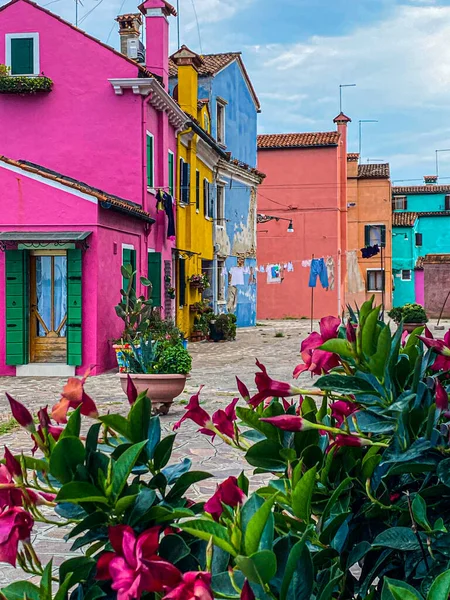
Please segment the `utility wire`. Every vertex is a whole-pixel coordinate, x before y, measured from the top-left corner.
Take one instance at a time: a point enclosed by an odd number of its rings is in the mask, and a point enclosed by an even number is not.
[[[191,0],[192,5],[196,21],[198,34],[199,39],[200,53],[202,56],[203,54],[201,37],[201,33],[200,28],[199,21],[195,4],[195,0]]]
[[[79,20],[79,24],[80,24],[85,21],[88,16],[93,12],[102,4],[103,0],[99,0],[97,4],[80,18]]]
[[[108,43],[113,31],[115,27],[115,23],[113,23],[106,39],[106,43]],[[118,14],[120,15],[125,4],[126,0],[123,0],[119,9]]]

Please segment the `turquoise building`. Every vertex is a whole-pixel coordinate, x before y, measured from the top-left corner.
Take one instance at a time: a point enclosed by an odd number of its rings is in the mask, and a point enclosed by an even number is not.
[[[450,185],[438,185],[436,176],[425,177],[425,184],[420,186],[392,187],[393,229],[392,257],[394,306],[400,306],[406,303],[416,302],[422,304],[430,317],[438,317],[450,290]],[[450,301],[444,312],[444,316],[450,316]]]

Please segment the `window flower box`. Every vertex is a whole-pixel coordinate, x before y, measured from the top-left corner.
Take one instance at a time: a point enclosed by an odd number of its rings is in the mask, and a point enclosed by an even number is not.
[[[40,76],[22,76],[0,75],[0,94],[32,95],[33,94],[50,92],[52,89],[53,81],[47,77],[39,75]]]

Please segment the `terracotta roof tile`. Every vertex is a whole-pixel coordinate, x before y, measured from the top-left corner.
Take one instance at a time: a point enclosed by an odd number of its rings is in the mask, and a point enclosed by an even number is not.
[[[130,215],[141,219],[147,222],[154,223],[155,221],[148,212],[144,211],[140,205],[100,190],[87,184],[36,164],[21,160],[17,161],[0,155],[0,161],[19,168],[24,171],[37,174],[46,179],[55,181],[67,187],[74,189],[92,196],[98,199],[100,203],[106,203],[113,209],[130,214]]]
[[[393,212],[393,218],[392,225],[395,227],[412,227],[414,224],[418,216],[416,212]]]
[[[258,150],[269,149],[292,148],[324,147],[325,146],[337,146],[341,135],[336,131],[333,132],[299,133],[273,134],[268,134],[258,135],[257,142]]]
[[[381,163],[379,164],[363,164],[359,165],[358,170],[358,178],[365,179],[371,178],[382,179],[390,179],[390,168],[388,163]]]
[[[450,185],[422,185],[418,186],[396,186],[392,187],[392,193],[395,195],[408,195],[429,194],[446,193],[450,193]]]
[[[424,258],[423,256],[419,256],[416,262],[415,269],[419,270],[423,270],[423,266]]]
[[[175,7],[165,0],[163,0],[167,13],[173,15],[173,16],[177,16],[177,12],[175,8]],[[145,13],[145,9],[144,7],[145,1],[139,5],[138,8],[141,12]]]
[[[449,264],[450,262],[450,254],[446,253],[448,254],[428,254],[424,257],[423,258],[423,265],[428,264]]]
[[[30,0],[22,0],[37,9],[45,13],[58,20],[62,23],[102,46],[135,66],[138,70],[141,76],[150,77],[154,77],[147,69],[113,48],[69,22],[47,9]],[[6,9],[10,6],[18,2],[20,0],[11,0],[10,2],[0,7],[0,12]]]
[[[348,153],[347,156],[347,161],[350,162],[357,162],[359,159],[359,153]]]

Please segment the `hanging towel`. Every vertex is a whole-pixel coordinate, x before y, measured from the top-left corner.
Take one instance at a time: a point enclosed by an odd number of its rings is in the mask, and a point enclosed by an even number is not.
[[[259,272],[263,273],[265,272],[265,268],[262,264],[259,268]]]
[[[272,264],[267,266],[267,283],[281,283],[282,279],[281,274],[281,269],[279,264]]]
[[[358,262],[357,250],[353,250],[346,253],[347,263],[347,283],[348,293],[356,293],[361,292],[365,290],[365,285],[364,280],[361,274],[360,268]]]
[[[302,267],[307,268],[309,268],[311,266],[311,262],[313,261],[309,260],[305,260],[301,262],[302,266]]]
[[[334,290],[335,284],[335,263],[333,257],[329,256],[326,259],[326,266],[329,284],[329,290]]]
[[[292,272],[294,271],[294,267],[292,262],[289,262],[287,265],[287,270],[288,272]]]
[[[161,211],[165,210],[164,205],[164,201],[163,194],[162,190],[159,189],[156,196],[156,209],[157,211]]]
[[[240,285],[244,285],[244,269],[241,267],[233,267],[230,269],[231,279],[230,285],[235,286]]]
[[[320,282],[323,288],[327,289],[329,284],[327,271],[324,259],[320,258],[321,259],[312,259],[311,264],[310,276],[309,281],[309,287],[316,288],[317,277],[319,277]]]

